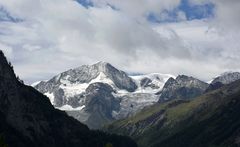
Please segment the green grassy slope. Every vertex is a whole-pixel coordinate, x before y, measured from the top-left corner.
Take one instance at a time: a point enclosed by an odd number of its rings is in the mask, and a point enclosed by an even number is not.
[[[131,136],[138,142],[139,146],[146,147],[184,147],[188,147],[225,146],[238,146],[240,141],[240,81],[238,81],[220,89],[210,92],[191,101],[176,100],[163,104],[157,104],[144,110],[133,117],[124,120],[118,121],[108,126],[107,129],[109,132],[113,132]]]

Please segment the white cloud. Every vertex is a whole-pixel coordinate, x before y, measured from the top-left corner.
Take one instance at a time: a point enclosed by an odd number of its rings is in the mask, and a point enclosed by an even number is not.
[[[225,19],[219,17],[211,22],[203,20],[179,23],[154,25],[146,21],[146,15],[151,12],[157,14],[166,9],[171,9],[175,7],[179,4],[180,0],[164,1],[146,0],[134,1],[130,1],[104,0],[100,1],[94,0],[95,7],[86,8],[82,6],[75,1],[69,0],[13,0],[9,1],[1,1],[0,4],[9,11],[11,15],[23,19],[23,21],[18,23],[6,22],[0,22],[0,48],[5,48],[7,55],[11,57],[17,73],[28,83],[49,78],[54,75],[65,70],[85,64],[90,64],[101,60],[109,62],[121,69],[131,72],[161,72],[166,73],[195,75],[200,78],[206,80],[215,75],[226,70],[238,70],[239,56],[239,33],[233,32],[221,34],[216,28],[214,22]],[[178,17],[184,20],[185,14],[180,12]],[[120,10],[114,10],[105,3],[109,4]],[[224,16],[219,11],[217,15]],[[217,7],[222,7],[220,2]]]
[[[237,29],[239,32],[240,20],[240,1],[238,0],[227,0],[229,1],[221,0],[214,0],[213,2],[215,3],[216,7],[216,24],[221,27],[225,29],[235,31]]]
[[[178,6],[181,1],[181,0],[140,0],[89,0],[91,1],[97,6],[105,6],[110,5],[117,9],[118,9],[129,15],[134,18],[140,19],[144,16],[146,16],[150,13],[160,14],[163,10],[169,10],[173,9],[177,6]]]
[[[240,1],[238,0],[191,0],[190,2],[195,5],[199,4],[203,4],[210,3],[214,4],[214,10],[215,20],[214,26],[220,27],[222,29],[226,29],[227,31],[232,30],[239,30],[240,20]]]
[[[12,48],[11,47],[1,43],[0,41],[0,49],[4,52],[5,56],[6,56],[11,59],[13,55]]]
[[[212,24],[212,22],[199,20],[195,20],[193,21],[183,22],[175,24],[170,24],[158,26],[156,28],[160,33],[164,30],[172,30],[184,41],[186,46],[191,49],[190,50],[191,57],[186,58],[186,60],[178,61],[179,65],[173,66],[171,67],[182,68],[177,70],[178,72],[186,71],[186,73],[191,73],[197,75],[203,79],[207,80],[211,75],[231,70],[232,71],[239,71],[240,69],[239,65],[240,59],[240,55],[239,53],[240,49],[240,45],[239,41],[237,41],[240,37],[239,32],[231,33],[229,32],[224,34],[220,33],[218,29],[208,24]],[[185,64],[179,64],[182,62],[186,62]]]

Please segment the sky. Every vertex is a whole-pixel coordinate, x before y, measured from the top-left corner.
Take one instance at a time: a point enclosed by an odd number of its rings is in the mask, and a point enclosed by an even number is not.
[[[143,73],[163,73],[176,75],[183,74],[192,76],[207,81],[224,72],[233,71],[240,71],[240,0],[125,0],[14,0],[0,0],[0,47],[14,66],[15,72],[28,84],[41,80],[46,80],[61,72],[86,64],[93,64],[99,61],[109,62],[114,66],[130,74]]]

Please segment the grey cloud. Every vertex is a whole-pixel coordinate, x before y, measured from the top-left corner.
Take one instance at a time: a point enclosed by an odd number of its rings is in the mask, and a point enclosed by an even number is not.
[[[215,26],[218,26],[219,30],[225,34],[225,33],[229,33],[229,31],[234,32],[232,33],[237,33],[236,31],[240,32],[240,12],[240,1],[238,0],[227,0],[229,1],[221,0],[213,0],[216,6],[216,19],[214,23]]]

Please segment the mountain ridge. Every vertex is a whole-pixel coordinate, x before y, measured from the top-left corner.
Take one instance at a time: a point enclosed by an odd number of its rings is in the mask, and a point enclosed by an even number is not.
[[[105,125],[107,123],[116,119],[119,119],[133,115],[138,111],[146,106],[151,105],[156,102],[158,97],[155,93],[161,89],[163,85],[170,75],[159,74],[149,75],[144,75],[136,77],[134,76],[129,76],[122,71],[117,69],[110,64],[105,62],[99,62],[92,65],[83,65],[77,68],[71,69],[62,73],[61,73],[47,81],[39,82],[33,86],[39,91],[49,97],[52,104],[57,108],[61,110],[65,110],[69,115],[88,125],[90,128],[97,129],[101,128],[101,125]],[[95,105],[95,109],[97,109],[100,111],[86,111],[92,106],[86,105],[87,99],[93,100],[96,95],[101,101],[98,101],[99,105]],[[102,105],[101,105],[102,101],[110,103],[118,102],[121,108],[115,109],[110,108],[114,108]],[[142,79],[140,78],[146,78],[147,76],[149,80],[148,85],[140,86]],[[99,85],[104,86],[98,88],[92,85],[96,83],[104,83]],[[123,89],[120,87],[132,87],[134,91]],[[102,89],[107,89],[103,87],[107,87],[108,91],[112,88],[112,92],[107,93]],[[86,90],[90,87],[92,87],[92,93]],[[121,83],[119,84],[123,86],[117,86],[116,83]],[[112,115],[108,115],[110,111],[112,111]],[[99,121],[95,121],[95,118],[99,118]],[[148,92],[155,90],[155,92]],[[112,110],[107,110],[107,108],[108,108]],[[110,87],[106,86],[109,85]]]
[[[5,139],[6,144],[10,146],[22,147],[29,146],[39,147],[46,146],[56,147],[77,146],[87,146],[92,147],[99,146],[103,146],[110,144],[121,147],[129,146],[137,146],[132,140],[128,138],[115,135],[109,135],[109,134],[97,131],[90,131],[88,127],[82,124],[73,118],[68,116],[65,112],[55,109],[51,104],[48,98],[37,91],[33,87],[27,86],[20,82],[15,75],[13,68],[11,67],[1,50],[0,52],[0,96],[0,111],[1,117],[0,130],[1,134]]]
[[[92,129],[101,129],[101,127],[113,121],[126,118],[134,115],[146,107],[153,105],[158,102],[163,103],[175,99],[192,99],[208,91],[211,91],[211,85],[196,78],[190,76],[182,75],[175,76],[168,74],[153,73],[149,74],[130,76],[126,73],[113,67],[110,63],[104,62],[100,62],[90,65],[83,65],[79,67],[68,70],[55,76],[47,81],[43,81],[34,85],[35,88],[50,98],[51,103],[58,109],[66,111],[68,115],[72,116]],[[102,105],[103,102],[110,104],[114,104],[118,108],[108,105]],[[120,87],[133,87],[134,91],[129,90]],[[94,111],[92,106],[86,103],[89,99],[94,106]],[[92,91],[85,92],[90,86]],[[116,86],[118,82],[121,86]],[[99,121],[95,121],[97,117]],[[98,82],[97,86],[94,84]],[[97,102],[96,99],[100,99]],[[92,109],[93,111],[87,111]]]
[[[223,73],[213,79],[206,91],[208,92],[209,91],[217,89],[225,85],[240,79],[240,73],[238,72],[226,72],[224,73]]]
[[[166,103],[162,103],[156,104],[143,110],[133,117],[117,121],[106,127],[106,130],[110,132],[114,132],[131,136],[137,141],[140,146],[159,147],[157,146],[166,147],[172,147],[176,146],[183,147],[190,147],[194,146],[198,147],[207,146],[240,146],[239,141],[237,141],[240,136],[240,131],[238,126],[240,125],[239,112],[238,114],[240,103],[240,80],[239,80],[204,94],[192,100],[173,100]]]

